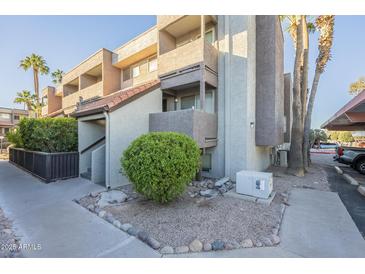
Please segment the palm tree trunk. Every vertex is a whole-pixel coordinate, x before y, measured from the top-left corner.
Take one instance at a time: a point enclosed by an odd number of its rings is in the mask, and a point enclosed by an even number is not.
[[[35,92],[36,98],[36,117],[39,117],[39,83],[38,74],[38,70],[33,69],[34,83]]]
[[[303,60],[302,79],[301,92],[302,112],[302,122],[305,126],[305,122],[307,110],[308,90],[308,48],[305,48],[303,54]],[[305,141],[303,137],[303,153],[304,171],[305,169],[305,172],[307,167],[306,162],[307,157],[306,156]]]
[[[303,22],[303,15],[297,28],[296,54],[295,59],[293,78],[294,78],[293,89],[293,120],[291,138],[291,144],[289,154],[288,172],[289,172],[297,176],[304,176],[303,153],[303,120],[302,115],[301,92],[301,66],[303,59],[303,30],[302,26]]]
[[[319,81],[321,74],[320,70],[316,67],[315,73],[313,81],[310,95],[308,103],[307,113],[305,118],[304,131],[304,144],[303,148],[304,154],[304,163],[305,167],[309,167],[309,152],[310,148],[309,143],[309,139],[311,124],[311,118],[315,99],[317,91]]]

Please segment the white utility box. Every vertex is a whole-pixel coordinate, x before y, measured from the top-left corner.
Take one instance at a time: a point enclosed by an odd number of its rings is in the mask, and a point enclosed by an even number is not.
[[[243,170],[236,173],[236,192],[240,194],[248,195],[260,198],[268,199],[273,190],[273,178],[272,173],[252,171]]]

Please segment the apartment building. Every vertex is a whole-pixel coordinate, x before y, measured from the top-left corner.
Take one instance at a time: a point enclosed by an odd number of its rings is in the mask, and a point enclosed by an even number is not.
[[[228,176],[235,180],[236,171],[245,170],[264,170],[270,165],[273,147],[290,141],[291,113],[291,98],[290,75],[286,75],[284,82],[283,61],[283,36],[278,16],[257,16],[169,15],[157,17],[156,26],[113,51],[102,49],[69,72],[64,76],[61,86],[51,92],[62,95],[62,102],[54,112],[63,115],[72,115],[78,118],[79,126],[80,175],[95,182],[112,188],[129,183],[120,170],[120,158],[122,153],[135,138],[150,131],[175,131],[184,133],[195,139],[202,151],[202,169],[203,175],[216,178]],[[48,105],[51,98],[48,94]]]
[[[10,108],[0,107],[0,136],[5,136],[7,132],[8,132],[15,126],[16,126],[22,117],[27,117],[28,115],[28,111],[20,109],[14,109]]]

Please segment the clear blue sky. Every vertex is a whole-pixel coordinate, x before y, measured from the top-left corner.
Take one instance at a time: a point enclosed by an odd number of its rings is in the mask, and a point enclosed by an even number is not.
[[[17,91],[25,89],[33,90],[32,73],[23,71],[18,68],[19,60],[34,52],[44,57],[52,71],[58,68],[67,71],[74,66],[101,48],[114,49],[155,24],[156,20],[155,16],[0,16],[0,58],[1,62],[0,71],[0,106],[10,107],[14,106],[21,107],[12,103]],[[365,16],[336,16],[334,48],[332,52],[333,57],[321,79],[312,120],[313,127],[318,127],[348,101],[352,98],[347,92],[349,83],[365,74],[365,56],[364,52],[365,38],[363,31],[365,24]],[[291,72],[293,68],[294,54],[293,46],[289,37],[285,34],[285,72]],[[316,50],[317,36],[312,34],[310,53],[310,71],[309,84],[311,85],[317,49]],[[42,87],[51,84],[51,76],[41,76],[40,85]]]

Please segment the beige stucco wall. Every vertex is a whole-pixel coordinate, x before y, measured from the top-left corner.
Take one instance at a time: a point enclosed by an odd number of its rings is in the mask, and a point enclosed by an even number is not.
[[[109,160],[107,159],[109,163],[109,181],[111,188],[127,184],[129,183],[128,179],[120,173],[121,166],[120,163],[120,159],[124,150],[128,147],[131,142],[142,134],[148,133],[149,129],[149,113],[162,112],[162,92],[159,88],[114,111],[109,114],[110,126],[107,130],[107,140],[109,140],[109,146],[107,141],[107,150],[109,151]]]

